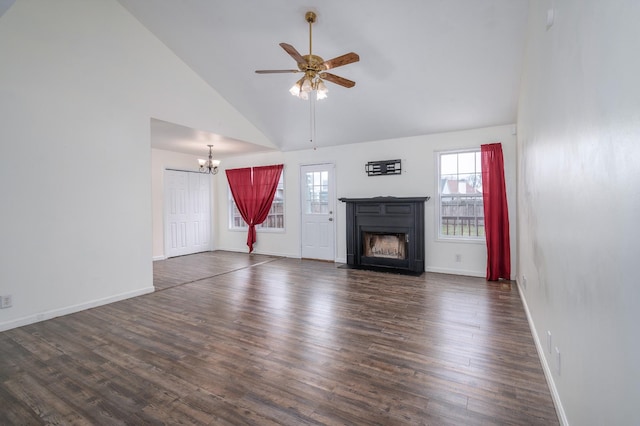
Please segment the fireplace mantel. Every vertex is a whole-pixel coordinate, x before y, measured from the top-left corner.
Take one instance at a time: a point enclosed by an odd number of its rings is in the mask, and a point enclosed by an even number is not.
[[[339,199],[339,201],[350,203],[369,203],[373,202],[384,203],[423,203],[429,200],[430,198],[429,196],[421,197],[405,197],[383,196],[376,196],[378,197],[360,198],[348,198],[344,197]]]
[[[369,198],[340,198],[339,200],[346,203],[346,219],[347,265],[356,268],[380,270],[387,270],[391,272],[406,272],[417,274],[424,272],[425,260],[425,245],[424,204],[431,197],[401,197],[382,196]],[[384,257],[366,256],[364,247],[365,237],[367,233],[398,235],[406,235],[406,258],[398,259]]]

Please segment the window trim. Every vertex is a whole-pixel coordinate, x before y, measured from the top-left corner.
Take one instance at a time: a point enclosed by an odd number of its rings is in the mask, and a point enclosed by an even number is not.
[[[476,147],[469,147],[457,149],[448,149],[435,151],[435,163],[436,176],[435,183],[436,203],[437,201],[435,216],[435,241],[438,242],[456,243],[471,244],[486,244],[486,236],[450,236],[442,234],[442,215],[441,170],[441,156],[444,154],[462,154],[471,152],[480,154],[481,150],[480,145]]]

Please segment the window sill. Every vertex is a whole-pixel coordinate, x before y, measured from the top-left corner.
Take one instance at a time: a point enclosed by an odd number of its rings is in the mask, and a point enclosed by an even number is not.
[[[484,237],[480,238],[476,238],[454,237],[446,237],[438,236],[435,241],[438,242],[451,243],[474,244],[479,244],[486,245],[486,240]]]

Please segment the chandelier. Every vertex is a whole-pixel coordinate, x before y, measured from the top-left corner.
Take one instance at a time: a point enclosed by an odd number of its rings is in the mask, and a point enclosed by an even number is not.
[[[199,159],[199,171],[203,173],[211,174],[215,175],[218,171],[218,165],[220,164],[220,160],[213,160],[212,149],[213,145],[206,145],[209,147],[209,151],[208,160]]]

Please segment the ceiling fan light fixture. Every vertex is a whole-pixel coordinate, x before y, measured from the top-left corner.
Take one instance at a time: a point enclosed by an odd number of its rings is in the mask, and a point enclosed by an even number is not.
[[[304,92],[308,93],[312,91],[313,89],[313,85],[311,80],[309,77],[305,77],[301,87],[301,91]]]
[[[316,87],[316,99],[319,100],[326,99],[327,97],[328,90],[322,79],[318,78],[318,81]]]
[[[301,91],[302,81],[304,79],[299,79],[289,90],[289,92],[294,96],[299,97]]]

